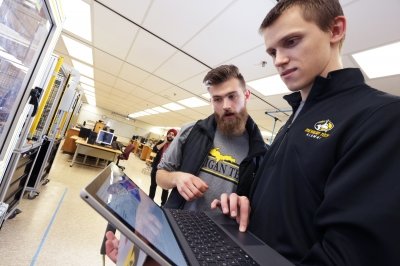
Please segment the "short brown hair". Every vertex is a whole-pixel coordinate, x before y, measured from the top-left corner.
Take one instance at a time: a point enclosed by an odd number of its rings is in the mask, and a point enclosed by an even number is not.
[[[297,6],[301,8],[303,15],[304,19],[309,22],[314,22],[323,32],[328,32],[332,26],[336,17],[344,15],[342,8],[338,0],[280,0],[268,13],[264,19],[259,29],[260,32],[270,26],[287,10],[292,7]]]
[[[237,67],[233,65],[221,65],[209,71],[206,75],[203,80],[203,82],[207,88],[207,89],[212,86],[221,84],[228,80],[232,78],[234,78],[238,79],[243,90],[244,91],[246,90],[246,86],[244,78]]]

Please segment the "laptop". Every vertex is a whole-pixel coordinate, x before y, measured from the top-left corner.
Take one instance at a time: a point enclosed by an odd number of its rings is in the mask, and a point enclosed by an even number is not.
[[[161,265],[267,265],[280,266],[293,265],[278,253],[249,232],[243,233],[238,231],[238,226],[236,222],[223,214],[218,210],[203,212],[196,212],[181,210],[162,209],[124,173],[112,162],[96,176],[92,182],[82,189],[80,196],[85,201],[133,243]],[[196,233],[204,234],[199,237]]]

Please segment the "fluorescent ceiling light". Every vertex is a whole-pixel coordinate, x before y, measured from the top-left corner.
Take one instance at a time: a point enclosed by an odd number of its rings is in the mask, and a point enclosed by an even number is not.
[[[170,103],[162,105],[162,107],[166,108],[173,111],[185,109],[186,108],[176,103],[172,102],[173,103]]]
[[[197,107],[209,105],[209,103],[197,97],[193,97],[182,100],[181,100],[177,102],[187,107]]]
[[[247,83],[247,85],[261,93],[265,96],[277,95],[278,94],[288,93],[289,91],[287,87],[283,82],[279,75],[274,75],[272,76],[253,81]]]
[[[202,94],[201,96],[207,99],[211,99],[211,95],[208,93],[204,93],[206,94]]]
[[[86,94],[85,96],[88,103],[89,104],[95,106],[96,106],[96,100],[95,96],[89,95]]]
[[[138,113],[131,113],[133,114],[129,114],[128,117],[133,118],[139,117]]]
[[[79,80],[80,82],[88,85],[94,87],[94,80],[84,76],[80,76],[80,80]]]
[[[136,118],[138,117],[150,115],[150,114],[144,111],[142,111],[134,113],[127,115],[132,118]]]
[[[92,41],[91,24],[91,14],[90,5],[85,2],[81,0],[62,0],[62,6],[66,19],[63,25],[63,30],[66,30],[85,39],[90,42]]]
[[[82,75],[89,77],[93,79],[94,77],[93,68],[90,66],[75,60],[71,59],[72,62],[75,69]]]
[[[400,74],[400,42],[399,42],[383,46],[373,49],[358,53],[352,55],[355,60],[361,68],[370,79],[375,78],[388,76],[392,75],[396,75]]]
[[[95,96],[95,93],[91,91],[83,90],[84,94],[87,95]]]
[[[150,114],[156,114],[160,113],[152,109],[148,109],[144,110],[144,111]]]
[[[162,107],[154,107],[156,108],[151,108],[154,110],[160,113],[163,113],[170,112],[170,110],[168,110]]]
[[[91,65],[93,65],[93,53],[92,48],[88,46],[83,44],[80,42],[66,36],[67,35],[62,35],[62,38],[70,56],[80,60]]]
[[[145,111],[141,111],[137,113],[141,116],[146,116],[151,114]]]
[[[84,90],[89,91],[93,93],[95,93],[95,88],[85,84],[81,84],[81,86]]]
[[[83,90],[83,93],[86,95],[84,96],[95,97],[95,93],[91,93],[93,92]]]

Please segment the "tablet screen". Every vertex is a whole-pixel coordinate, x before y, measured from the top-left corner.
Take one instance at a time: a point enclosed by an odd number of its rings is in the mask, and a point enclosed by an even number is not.
[[[151,199],[131,180],[124,174],[114,172],[110,171],[109,177],[102,183],[95,194],[100,201],[116,216],[138,236],[156,250],[177,265],[186,265],[185,259],[178,244],[164,213],[160,207]]]

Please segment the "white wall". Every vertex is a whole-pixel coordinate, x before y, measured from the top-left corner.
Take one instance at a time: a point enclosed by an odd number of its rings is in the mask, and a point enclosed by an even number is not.
[[[165,133],[165,130],[158,128],[146,123],[140,121],[134,120],[128,120],[120,115],[114,114],[111,111],[93,106],[83,103],[77,122],[78,124],[82,124],[85,120],[88,126],[88,127],[93,126],[96,121],[101,120],[105,122],[110,128],[115,130],[114,132],[118,137],[122,137],[130,140],[133,135],[137,135],[147,137],[150,132],[152,132],[161,136]]]

